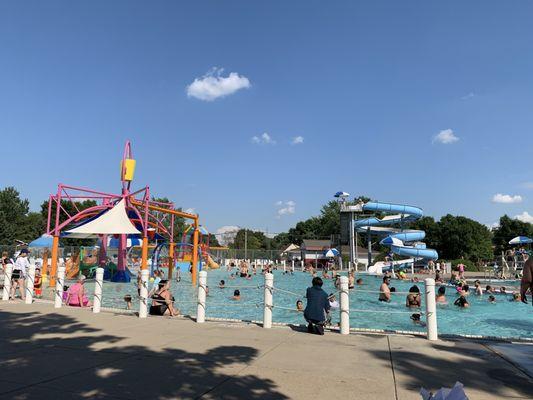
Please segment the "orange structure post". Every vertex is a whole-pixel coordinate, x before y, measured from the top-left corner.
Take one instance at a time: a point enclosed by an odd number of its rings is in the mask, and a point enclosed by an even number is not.
[[[192,284],[195,285],[197,284],[198,256],[198,245],[199,237],[198,224],[196,219],[194,225],[193,241],[193,245],[192,266],[192,277],[191,275]]]
[[[58,259],[59,237],[60,236],[54,236],[53,239],[52,249],[51,260],[51,269],[49,282],[49,286],[51,287],[55,287]]]
[[[46,277],[48,270],[48,264],[49,252],[48,248],[45,248],[43,251],[43,261],[41,273],[43,278]]]
[[[172,279],[174,268],[174,248],[175,244],[174,242],[170,242],[169,247],[168,266],[168,279]]]
[[[187,213],[180,211],[157,206],[150,204],[145,201],[141,201],[137,200],[132,197],[130,200],[131,204],[137,206],[146,208],[154,211],[158,211],[164,213],[189,219],[193,220],[193,224],[195,228],[193,236],[193,245],[192,268],[192,284],[196,286],[197,280],[198,244],[199,238],[199,219],[198,215]],[[147,262],[144,258],[144,240],[147,240],[147,238],[143,238],[143,258],[142,265]],[[146,242],[146,260],[147,258],[148,246]]]
[[[141,270],[146,270],[148,266],[147,260],[148,258],[148,238],[145,236],[142,241],[142,249],[141,266]]]

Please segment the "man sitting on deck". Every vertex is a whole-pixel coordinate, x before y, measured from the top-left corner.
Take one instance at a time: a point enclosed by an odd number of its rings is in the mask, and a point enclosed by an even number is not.
[[[324,326],[326,322],[327,314],[330,308],[330,305],[327,293],[322,288],[323,282],[321,278],[315,277],[312,281],[312,287],[307,288],[306,296],[307,300],[307,304],[304,313],[304,317],[308,323],[308,332],[311,333],[322,335],[324,334]]]

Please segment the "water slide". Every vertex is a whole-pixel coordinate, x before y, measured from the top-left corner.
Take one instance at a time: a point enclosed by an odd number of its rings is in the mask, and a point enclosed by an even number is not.
[[[370,231],[373,235],[386,236],[379,243],[390,247],[392,252],[401,256],[431,260],[435,260],[439,257],[436,250],[426,248],[425,243],[419,242],[425,238],[425,232],[420,230],[401,229],[403,224],[417,220],[423,216],[423,211],[419,207],[377,202],[369,202],[363,205],[363,210],[391,214],[382,218],[372,217],[354,221],[354,225],[358,232],[366,232]],[[401,228],[392,227],[395,225]]]
[[[213,269],[218,269],[220,267],[218,263],[215,262],[209,254],[207,254],[207,264],[208,268],[212,270]]]

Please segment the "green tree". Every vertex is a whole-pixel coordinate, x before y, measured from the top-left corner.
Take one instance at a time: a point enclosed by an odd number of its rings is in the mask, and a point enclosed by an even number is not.
[[[499,255],[503,251],[509,247],[509,241],[515,237],[520,236],[527,236],[533,238],[533,224],[528,223],[515,219],[513,219],[506,215],[505,215],[500,218],[498,227],[493,230],[493,242],[495,255]]]
[[[21,240],[27,242],[37,238],[42,232],[42,219],[38,213],[33,213],[29,212],[29,201],[26,199],[20,199],[20,193],[13,187],[7,187],[0,191],[0,244],[10,245],[14,244],[15,239]]]
[[[61,206],[63,210],[59,212],[59,224],[61,224],[71,217],[84,210],[97,205],[96,201],[92,200],[77,201],[73,203],[69,200],[61,200]],[[90,246],[96,243],[96,239],[77,239],[61,238],[60,242],[62,246]],[[41,204],[41,231],[45,233],[48,214],[48,207],[49,201],[47,200]],[[50,227],[53,235],[53,230],[55,226],[56,210],[56,203],[53,201],[51,211],[51,222]]]
[[[453,216],[449,214],[439,220],[437,232],[438,240],[437,248],[441,257],[447,259],[458,259],[463,258],[476,262],[480,260],[492,258],[492,235],[487,227],[474,220],[461,216]]]
[[[265,250],[269,248],[270,244],[270,240],[263,232],[246,229],[240,229],[237,233],[232,243],[228,244],[230,248],[239,249],[245,249],[245,243],[247,243],[247,249],[261,249]]]
[[[183,233],[187,225],[187,223],[191,223],[191,221],[186,221],[183,217],[174,216],[174,241],[181,242]],[[165,213],[157,211],[151,211],[151,214],[157,217],[158,219],[163,221],[162,224],[170,233],[171,222],[171,218],[170,214]],[[153,197],[152,201],[163,203],[170,203],[171,201],[166,197]],[[177,208],[178,211],[182,211],[182,208]]]
[[[439,224],[435,221],[433,217],[429,216],[425,216],[413,222],[409,225],[409,229],[419,230],[424,231],[426,235],[424,241],[428,248],[438,249],[440,247],[439,238]]]

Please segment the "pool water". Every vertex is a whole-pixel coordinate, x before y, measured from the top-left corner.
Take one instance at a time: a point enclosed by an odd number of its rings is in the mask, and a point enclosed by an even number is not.
[[[469,296],[470,308],[462,309],[452,305],[457,296],[455,288],[447,287],[446,292],[449,305],[437,305],[438,333],[449,334],[476,335],[533,339],[533,305],[509,301],[512,295],[496,295],[496,303],[492,304],[487,301],[487,295],[475,296],[472,292]],[[264,284],[264,276],[257,274],[250,280],[243,278],[230,279],[230,273],[224,270],[208,271],[208,281],[209,293],[207,298],[206,317],[213,317],[260,321],[263,316],[263,290],[260,286]],[[409,317],[414,310],[410,310],[405,307],[405,294],[394,294],[390,303],[377,302],[378,293],[369,293],[365,291],[378,291],[382,278],[362,274],[363,284],[350,291],[350,327],[355,328],[413,331],[425,332],[425,328],[414,324]],[[274,271],[274,287],[295,293],[299,295],[274,290],[273,322],[301,324],[305,323],[302,313],[295,312],[295,304],[298,299],[304,300],[305,291],[311,281],[310,275],[302,272],[284,275],[282,271]],[[103,307],[125,308],[124,295],[129,293],[134,298],[133,309],[138,310],[138,304],[136,283],[132,280],[131,284],[104,282],[103,291]],[[182,314],[195,315],[197,291],[191,284],[189,274],[185,274],[181,282],[172,282],[171,290],[175,297],[177,306]],[[415,283],[393,280],[391,284],[399,292],[406,292]],[[323,288],[328,293],[337,292],[331,279],[325,281]],[[235,288],[241,291],[241,301],[232,301],[231,297]],[[332,323],[337,323],[339,319],[339,310],[332,310]],[[93,294],[94,282],[87,282],[87,292]],[[221,279],[225,280],[227,288],[222,289],[217,285]],[[425,284],[421,282],[417,284],[423,294]],[[422,295],[422,311],[426,311]],[[357,310],[368,310],[371,312],[363,312]],[[518,287],[518,281],[513,286]]]

